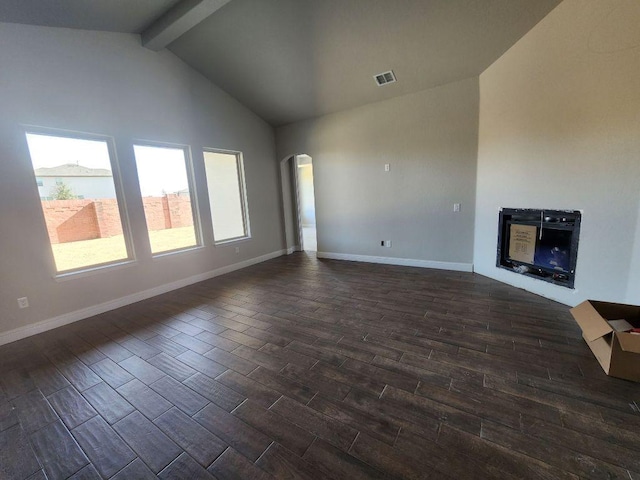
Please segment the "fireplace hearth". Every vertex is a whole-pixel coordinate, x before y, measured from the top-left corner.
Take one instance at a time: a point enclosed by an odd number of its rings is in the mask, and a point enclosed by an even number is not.
[[[499,223],[496,266],[520,274],[569,288],[574,288],[575,274],[581,219],[581,212],[574,210],[551,210],[502,208],[499,215]]]

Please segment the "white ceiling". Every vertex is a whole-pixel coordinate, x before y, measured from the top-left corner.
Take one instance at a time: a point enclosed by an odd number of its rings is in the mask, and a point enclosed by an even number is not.
[[[273,125],[281,125],[386,99],[478,75],[553,9],[562,0],[231,0],[167,46],[172,52]],[[135,33],[143,33],[157,18],[176,4],[177,0],[0,0],[0,21]],[[377,87],[372,75],[393,69],[399,81],[383,87]],[[212,3],[217,0],[183,0],[183,5]]]

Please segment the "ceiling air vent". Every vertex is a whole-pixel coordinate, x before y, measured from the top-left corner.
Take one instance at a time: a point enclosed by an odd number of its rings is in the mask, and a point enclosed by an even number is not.
[[[387,84],[396,82],[396,78],[394,73],[392,72],[394,71],[388,71],[378,74],[374,75],[374,78],[378,86],[382,86]]]

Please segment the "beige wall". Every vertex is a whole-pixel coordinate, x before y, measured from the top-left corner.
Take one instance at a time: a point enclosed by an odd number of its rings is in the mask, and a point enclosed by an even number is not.
[[[215,269],[278,251],[284,247],[273,128],[267,124],[167,51],[156,53],[142,47],[138,36],[132,35],[4,24],[0,24],[0,210],[0,339],[4,332],[98,305],[203,274]],[[110,135],[115,139],[137,259],[135,265],[62,281],[54,280],[54,267],[22,124]],[[201,213],[205,247],[196,251],[151,259],[131,143],[135,139],[192,145],[197,197]],[[213,247],[202,152],[203,147],[243,151],[252,239],[233,245]],[[30,307],[19,311],[16,298],[29,297]],[[233,250],[236,245],[242,248],[237,256]]]
[[[279,128],[276,132],[278,158],[305,152],[313,158],[315,186],[318,251],[326,253],[416,260],[426,262],[442,262],[450,267],[470,266],[473,252],[473,221],[475,206],[475,182],[478,117],[478,79],[475,78]],[[392,240],[392,248],[380,247],[380,240]],[[461,213],[453,213],[453,203],[462,203]],[[390,163],[390,172],[385,172],[383,166]]]
[[[640,3],[636,0],[566,0],[553,11],[480,76],[480,116],[474,264],[477,272],[573,305],[587,298],[640,303],[639,273],[640,259],[637,224],[640,204]],[[574,291],[524,277],[495,267],[498,210],[502,207],[576,209],[584,211]]]

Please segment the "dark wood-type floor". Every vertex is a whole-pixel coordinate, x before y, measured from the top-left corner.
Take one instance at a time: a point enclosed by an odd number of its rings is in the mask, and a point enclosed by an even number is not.
[[[402,478],[467,479],[547,479],[604,478],[640,479],[640,384],[606,377],[587,348],[566,307],[474,274],[319,260],[301,253],[260,264],[0,348],[0,479],[182,478],[255,479],[288,478],[321,479]]]

